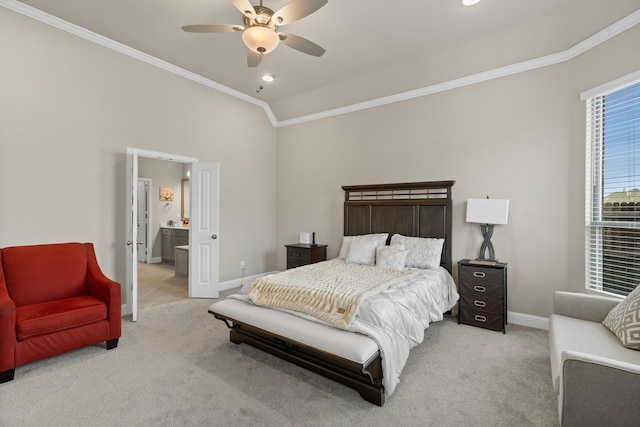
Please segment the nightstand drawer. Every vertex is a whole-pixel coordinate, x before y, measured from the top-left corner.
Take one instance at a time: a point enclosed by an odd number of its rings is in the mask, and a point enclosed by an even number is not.
[[[494,298],[486,297],[470,294],[462,293],[460,296],[460,307],[464,310],[476,310],[488,313],[492,313],[502,315],[504,306],[503,298]]]
[[[479,285],[487,287],[492,286],[502,287],[503,281],[503,273],[502,269],[464,265],[459,267],[459,281],[467,285]]]
[[[495,284],[472,282],[467,281],[463,280],[459,280],[459,284],[460,292],[466,294],[473,296],[475,298],[482,298],[486,299],[488,298],[501,299],[502,301],[503,295],[503,290],[502,281]]]
[[[315,245],[315,246],[304,244],[292,244],[284,246],[287,248],[287,268],[293,268],[318,262],[325,261],[326,259],[326,253],[327,245]]]
[[[460,310],[460,319],[462,323],[494,330],[504,330],[504,319],[502,314],[493,314],[471,309],[464,310]]]
[[[298,249],[294,248],[289,248],[287,254],[288,262],[294,262],[309,263],[311,259],[311,252],[307,250]]]

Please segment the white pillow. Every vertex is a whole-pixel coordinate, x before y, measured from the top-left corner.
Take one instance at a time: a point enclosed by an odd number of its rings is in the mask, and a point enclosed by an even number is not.
[[[437,268],[440,264],[444,239],[440,238],[429,238],[409,237],[398,234],[394,234],[391,239],[391,245],[402,244],[408,252],[405,262],[406,267],[411,267],[424,269],[431,268]]]
[[[358,240],[372,240],[377,242],[377,246],[384,246],[388,237],[388,233],[380,233],[376,234],[371,234],[351,236],[344,236],[338,259],[346,260],[348,254],[349,246],[353,241]]]
[[[398,270],[403,270],[405,266],[405,262],[408,251],[405,250],[403,245],[392,245],[388,246],[378,246],[376,249],[376,267]]]
[[[350,243],[346,259],[346,263],[370,265],[374,265],[375,262],[377,242],[371,239],[357,239]]]

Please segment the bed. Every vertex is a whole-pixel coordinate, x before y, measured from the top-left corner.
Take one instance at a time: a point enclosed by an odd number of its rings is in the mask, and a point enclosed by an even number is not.
[[[440,242],[435,259],[433,253],[429,257],[440,264],[429,269],[419,268],[397,269],[397,277],[389,268],[377,269],[378,272],[389,272],[390,283],[379,281],[382,291],[362,296],[355,308],[356,316],[343,323],[332,318],[318,318],[279,306],[273,308],[255,303],[260,295],[272,296],[266,291],[270,276],[253,284],[247,293],[232,295],[211,305],[209,312],[217,319],[224,321],[230,330],[230,341],[237,344],[246,343],[355,389],[366,401],[382,406],[395,387],[411,347],[420,343],[430,322],[442,319],[444,314],[452,308],[458,298],[451,275],[452,205],[451,189],[456,181],[438,181],[395,184],[344,186],[344,236],[341,251],[350,250],[336,259],[279,273],[283,279],[313,273],[324,276],[326,271],[360,268],[364,270],[377,268],[354,265],[355,248],[364,246],[360,240],[369,240],[371,236],[384,236],[385,249],[398,248],[397,242],[411,243],[417,241]],[[390,312],[386,331],[376,332],[368,317],[383,303],[404,310],[417,299],[424,299],[414,295],[418,291],[426,295],[418,325],[408,326],[412,330],[400,332],[393,329],[409,322],[399,316],[405,316],[404,312],[398,312],[398,323],[394,323],[395,312]],[[410,343],[395,343],[399,336],[408,335]],[[426,289],[426,280],[433,281],[437,287]],[[365,275],[363,280],[372,283],[371,277]],[[360,243],[349,246],[346,241]],[[409,312],[407,316],[419,317]]]

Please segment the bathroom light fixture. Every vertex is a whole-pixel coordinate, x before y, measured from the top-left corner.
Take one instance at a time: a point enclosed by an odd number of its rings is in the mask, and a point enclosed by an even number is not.
[[[274,81],[274,77],[271,75],[263,75],[262,78],[263,81],[268,82],[272,82]]]
[[[480,0],[462,0],[462,4],[466,6],[471,6],[476,4],[479,3]]]

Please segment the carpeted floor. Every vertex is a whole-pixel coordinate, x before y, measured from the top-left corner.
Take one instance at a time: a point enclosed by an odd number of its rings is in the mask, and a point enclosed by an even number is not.
[[[123,320],[123,333],[118,348],[107,352],[100,344],[17,368],[15,381],[0,385],[0,426],[251,426],[500,426],[558,426],[557,410],[551,383],[546,331],[508,325],[507,335],[460,324],[450,317],[429,327],[424,344],[413,349],[396,391],[381,408],[366,402],[353,390],[248,346],[229,343],[226,326],[206,312],[212,300],[185,299],[165,305],[142,310],[137,323]]]

